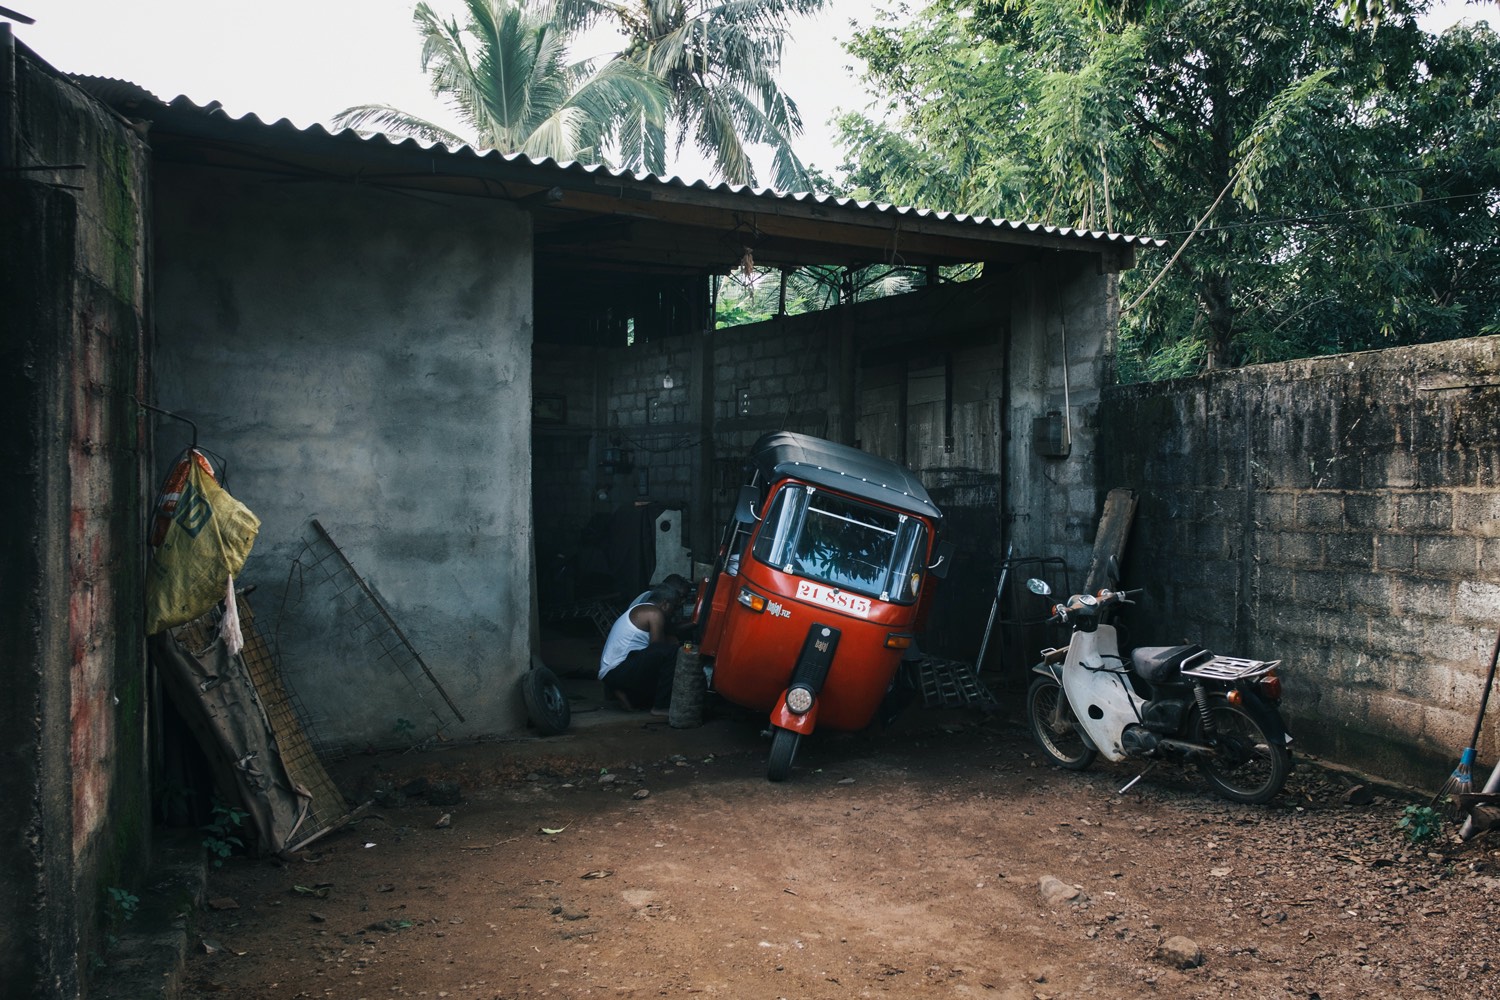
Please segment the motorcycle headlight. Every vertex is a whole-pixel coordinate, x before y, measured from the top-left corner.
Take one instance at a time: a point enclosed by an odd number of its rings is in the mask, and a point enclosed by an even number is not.
[[[813,704],[814,698],[813,692],[808,687],[796,686],[788,690],[786,697],[786,704],[788,709],[797,714],[804,714],[810,710]]]

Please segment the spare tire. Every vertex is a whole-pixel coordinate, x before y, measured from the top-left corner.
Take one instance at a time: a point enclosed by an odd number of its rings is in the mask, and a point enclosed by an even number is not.
[[[528,713],[530,723],[542,737],[560,734],[568,728],[571,717],[570,706],[556,676],[544,666],[537,666],[526,673],[521,680],[522,693]]]

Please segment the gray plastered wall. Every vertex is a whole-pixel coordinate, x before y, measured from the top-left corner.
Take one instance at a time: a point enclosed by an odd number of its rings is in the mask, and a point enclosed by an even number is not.
[[[521,726],[517,681],[531,663],[531,262],[529,217],[498,201],[403,197],[370,187],[286,183],[164,164],[156,174],[157,383],[161,405],[197,421],[200,443],[227,459],[229,491],[262,519],[260,533],[239,584],[258,588],[251,598],[261,628],[274,634],[285,673],[309,711],[318,736],[333,746],[398,744],[427,736],[495,733]],[[313,518],[326,528],[466,720],[460,723],[424,673],[398,669],[314,572],[292,568],[308,561]],[[184,443],[181,430],[163,421],[158,453],[163,462]]]

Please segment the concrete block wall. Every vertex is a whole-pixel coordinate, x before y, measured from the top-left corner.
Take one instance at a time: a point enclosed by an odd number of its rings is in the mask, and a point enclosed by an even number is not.
[[[105,928],[113,918],[107,888],[137,889],[149,857],[150,805],[147,746],[149,692],[143,650],[143,419],[135,399],[145,396],[145,151],[140,138],[23,48],[12,49],[7,24],[0,27],[0,63],[15,57],[15,92],[3,94],[15,132],[0,135],[0,168],[0,190],[0,299],[7,303],[0,345],[0,405],[4,410],[4,571],[0,576],[0,680],[7,694],[0,701],[0,856],[0,992],[29,997],[72,997],[86,990],[96,960],[106,957]]]
[[[594,430],[596,426],[596,354],[578,347],[535,343],[533,350],[533,386],[538,405],[533,407],[531,462],[535,487],[532,508],[537,542],[538,598],[545,609],[572,602],[580,595],[569,557],[591,518],[612,508],[609,500],[597,499],[601,481]]]
[[[1116,275],[1099,272],[1089,261],[1059,261],[1027,266],[1018,277],[1018,293],[1012,304],[1012,399],[1008,437],[1009,517],[1017,556],[1058,557],[1064,559],[1075,589],[1082,588],[1097,530],[1102,498],[1112,484],[1099,476],[1098,461],[1105,446],[1099,396],[1114,379],[1114,339],[1117,322]],[[1066,457],[1046,455],[1033,441],[1033,422],[1055,411],[1063,418],[1071,439]]]
[[[1188,635],[1225,652],[1285,660],[1286,712],[1303,747],[1421,785],[1441,785],[1471,733],[1484,673],[1500,619],[1500,384],[1500,338],[1485,338],[1248,368],[1163,384],[1110,388],[1102,400],[1100,484],[1137,488],[1141,500],[1127,564],[1129,585],[1146,587],[1146,600],[1133,617],[1139,642],[1172,641]],[[1483,763],[1500,757],[1499,727],[1490,724],[1478,747]]]
[[[716,468],[711,470],[713,523],[721,526],[731,513],[740,487],[745,481],[745,459],[756,440],[764,434],[780,429],[822,437],[836,436],[831,414],[837,404],[831,374],[841,321],[837,310],[794,316],[715,332],[713,348],[713,409]]]
[[[701,389],[698,336],[690,335],[642,343],[605,352],[601,357],[603,411],[599,425],[602,429],[599,447],[619,448],[631,454],[631,470],[600,474],[599,484],[608,489],[610,508],[648,499],[671,507],[686,508],[693,504],[692,492],[702,429],[693,403]]]
[[[716,426],[734,435],[729,444],[738,446],[741,457],[762,433],[782,429],[828,436],[827,413],[830,404],[829,339],[838,331],[838,313],[824,311],[714,332],[714,384],[713,411]]]
[[[821,435],[827,434],[827,348],[829,316],[818,314],[696,335],[660,339],[598,352],[600,408],[597,412],[595,455],[606,446],[631,452],[632,471],[598,475],[598,486],[608,491],[608,501],[595,501],[596,511],[647,499],[687,511],[685,543],[699,559],[712,558],[719,526],[730,511],[740,481],[743,458],[756,438],[769,430],[786,429]],[[741,413],[741,392],[748,393],[747,413]]]
[[[848,378],[854,408],[853,441],[872,452],[905,463],[918,472],[944,510],[948,535],[962,550],[929,626],[929,649],[947,656],[974,656],[993,594],[995,570],[1003,554],[1000,473],[1006,385],[1004,339],[1009,328],[1016,281],[999,278],[926,289],[906,296],[713,332],[703,339],[681,338],[606,352],[600,359],[601,378],[607,382],[609,435],[646,445],[635,452],[637,464],[649,463],[652,497],[666,499],[657,484],[683,482],[656,469],[695,451],[690,447],[662,454],[659,442],[675,440],[629,418],[642,416],[641,398],[658,392],[663,372],[708,367],[710,445],[686,471],[706,478],[711,525],[689,540],[701,559],[709,558],[743,477],[743,459],[754,440],[767,431],[784,429],[838,439],[840,432],[840,379]],[[698,429],[685,424],[671,427],[683,443],[702,439]],[[1042,270],[1027,280],[1046,282],[1071,271]],[[947,404],[945,362],[951,368],[952,406]],[[1095,321],[1082,310],[1070,320],[1081,325]],[[1040,297],[1039,310],[1052,299]]]

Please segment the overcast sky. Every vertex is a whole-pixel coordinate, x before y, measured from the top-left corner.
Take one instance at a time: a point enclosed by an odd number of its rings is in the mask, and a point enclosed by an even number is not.
[[[420,68],[420,39],[411,17],[416,0],[85,0],[4,0],[3,5],[36,19],[33,25],[15,24],[15,35],[51,64],[66,72],[131,80],[167,100],[182,94],[201,105],[217,100],[235,118],[253,112],[269,122],[286,117],[301,128],[323,122],[350,105],[382,102],[444,122],[451,120],[442,104],[432,97]],[[839,105],[854,111],[866,103],[839,40],[849,36],[851,18],[868,25],[882,0],[830,0],[820,16],[798,20],[784,50],[782,84],[801,108],[806,131],[796,147],[805,161],[832,173],[840,159],[825,124]],[[607,35],[593,39],[598,51],[581,48],[578,58],[614,51]],[[439,11],[459,11],[461,0],[428,0]],[[695,180],[703,164],[683,162],[680,173]]]
[[[350,105],[384,102],[441,121],[449,121],[446,109],[432,97],[419,67],[420,43],[411,19],[413,0],[6,0],[2,4],[36,19],[35,25],[15,24],[15,35],[51,64],[66,72],[129,80],[168,100],[182,94],[201,105],[217,100],[235,118],[253,112],[269,122],[286,117],[301,128],[323,122]],[[782,86],[801,107],[806,132],[796,146],[804,161],[833,174],[841,160],[827,123],[836,109],[861,110],[867,101],[840,41],[849,37],[851,19],[867,26],[885,0],[830,0],[819,17],[799,20],[790,34],[783,59]],[[1470,6],[1459,0],[1440,2],[1426,26],[1438,30],[1460,17],[1482,17],[1497,24],[1496,3]],[[670,170],[690,180],[708,173],[701,162],[685,158]],[[440,12],[458,10],[460,0],[429,0]],[[608,39],[599,38],[599,52],[579,51],[579,57],[609,52]]]

